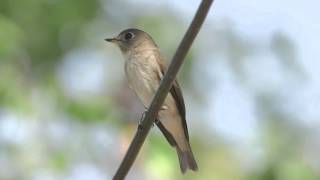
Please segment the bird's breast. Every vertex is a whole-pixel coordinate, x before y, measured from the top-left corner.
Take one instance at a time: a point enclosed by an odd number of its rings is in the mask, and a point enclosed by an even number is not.
[[[136,55],[132,55],[127,58],[125,65],[125,70],[128,81],[129,86],[132,90],[133,89],[144,105],[146,107],[148,107],[152,99],[155,92],[159,85],[159,79],[157,73],[160,69],[159,65],[157,64],[156,57],[151,53],[142,53],[144,54]]]

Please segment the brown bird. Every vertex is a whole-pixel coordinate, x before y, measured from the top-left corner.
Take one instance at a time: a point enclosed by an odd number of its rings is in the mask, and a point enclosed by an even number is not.
[[[148,108],[158,88],[166,70],[165,60],[161,55],[160,51],[150,35],[143,31],[138,29],[128,29],[123,31],[115,38],[105,39],[105,40],[116,44],[120,49],[125,59],[125,71],[129,86],[134,91],[141,101],[145,108]],[[193,155],[189,142],[189,138],[185,115],[185,105],[181,90],[177,81],[175,80],[170,90],[158,115],[158,120],[156,124],[171,145],[176,148],[182,173],[185,173],[188,168],[194,171],[198,170],[197,164]]]

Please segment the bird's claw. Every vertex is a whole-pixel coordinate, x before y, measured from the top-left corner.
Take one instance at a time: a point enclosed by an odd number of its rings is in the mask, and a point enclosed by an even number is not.
[[[139,129],[142,129],[142,123],[146,114],[147,110],[148,111],[147,107],[144,112],[142,114],[138,124]],[[156,119],[155,119],[154,123],[153,122],[152,127],[155,125],[153,124],[158,124],[160,122],[158,118]],[[168,107],[164,105],[164,106],[161,107],[160,110],[167,110],[168,108]]]
[[[138,124],[140,130],[141,128],[142,130],[142,123],[144,118],[147,111],[146,109],[142,114]]]

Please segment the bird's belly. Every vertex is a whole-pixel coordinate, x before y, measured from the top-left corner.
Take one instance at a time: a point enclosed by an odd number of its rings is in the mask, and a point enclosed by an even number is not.
[[[149,106],[154,95],[159,85],[159,81],[157,78],[155,73],[149,68],[144,66],[133,64],[128,64],[126,68],[126,73],[129,85],[130,88],[134,90],[134,91],[141,101],[145,107]]]
[[[156,88],[152,87],[151,86],[151,85],[146,82],[148,80],[142,79],[138,79],[136,78],[135,80],[131,80],[129,83],[130,88],[134,90],[134,91],[141,101],[145,107],[148,107],[150,104],[152,99],[155,92],[154,89]]]

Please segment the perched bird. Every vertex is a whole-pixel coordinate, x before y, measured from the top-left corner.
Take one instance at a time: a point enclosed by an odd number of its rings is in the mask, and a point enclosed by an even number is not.
[[[116,38],[104,39],[107,41],[116,44],[120,49],[125,59],[125,71],[129,86],[139,98],[144,106],[148,108],[158,88],[166,70],[165,60],[161,55],[160,51],[150,35],[143,31],[138,29],[129,29],[122,31]],[[189,142],[189,138],[185,115],[185,106],[183,97],[178,82],[175,80],[168,95],[165,100],[163,105],[159,112],[156,124],[166,138],[170,145],[176,148],[182,173],[184,173],[189,169],[196,171],[198,170],[197,164],[193,155]]]

